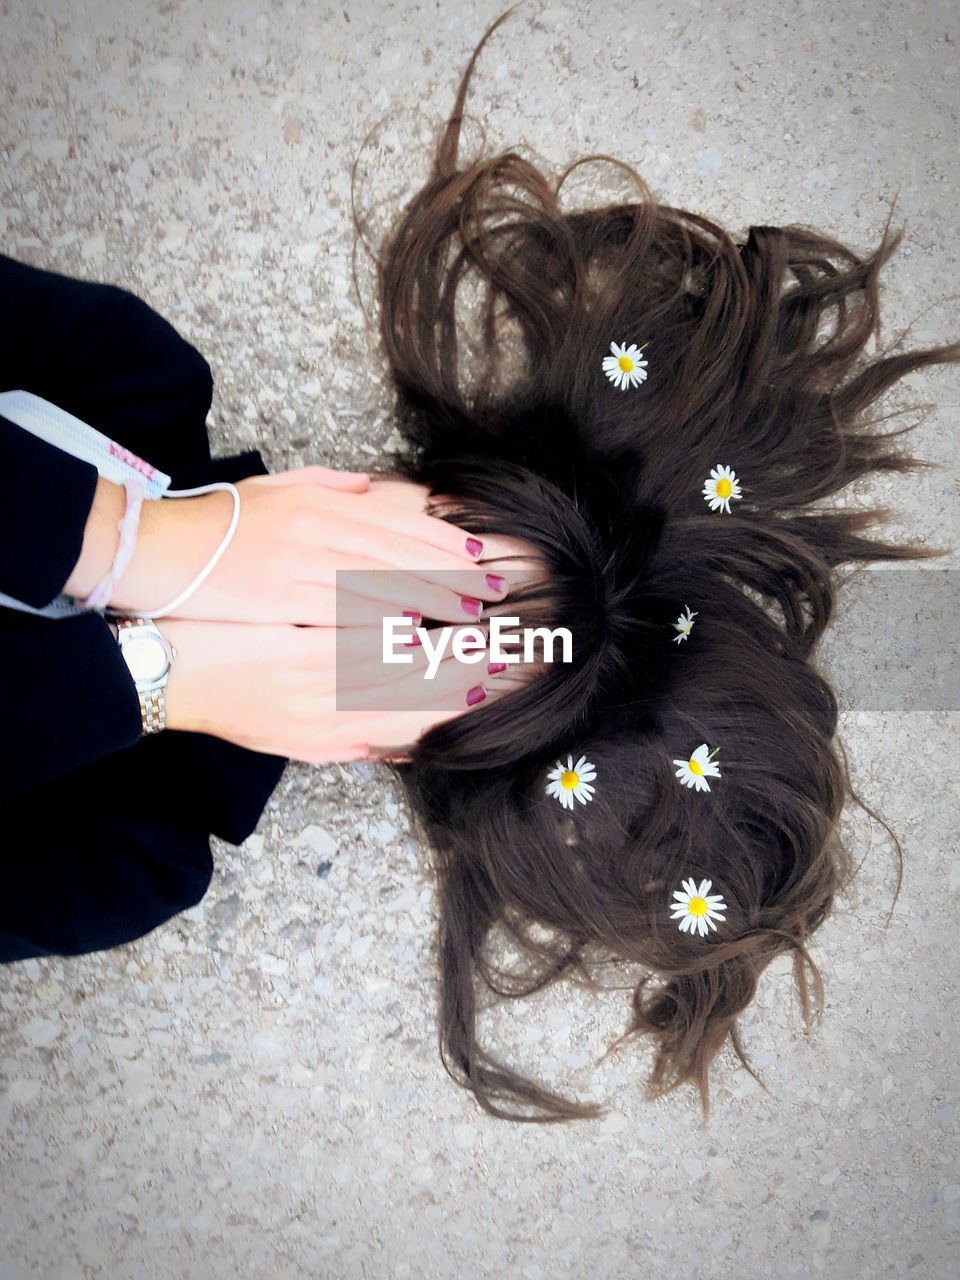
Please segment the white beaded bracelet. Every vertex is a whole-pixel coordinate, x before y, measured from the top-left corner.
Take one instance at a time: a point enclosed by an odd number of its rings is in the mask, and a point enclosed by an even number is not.
[[[84,608],[93,611],[103,611],[111,598],[135,550],[139,528],[140,515],[144,498],[144,486],[142,478],[124,480],[126,495],[124,515],[118,523],[119,541],[112,566],[101,578],[91,592],[82,602]]]

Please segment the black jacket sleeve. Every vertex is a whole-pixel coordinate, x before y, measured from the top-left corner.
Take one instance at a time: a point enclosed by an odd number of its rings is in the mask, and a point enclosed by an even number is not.
[[[172,475],[179,462],[180,438],[185,463],[197,460],[196,435],[170,426],[209,408],[213,377],[205,359],[146,303],[128,290],[36,268],[0,254],[0,390],[24,389],[48,399],[150,460],[158,439],[164,444],[163,469]],[[96,613],[55,620],[0,606],[0,806],[26,787],[138,742],[141,722],[137,690],[106,620]],[[59,594],[78,559],[97,480],[96,468],[0,417],[0,591],[39,608]]]
[[[99,477],[95,466],[36,436],[0,415],[0,591],[34,607],[43,607],[58,595],[80,557],[84,532]]]
[[[57,620],[5,609],[0,634],[0,721],[3,725],[0,778],[0,804],[26,786],[63,773],[100,756],[138,742],[141,734],[141,713],[135,684],[115,639],[102,615],[91,613]]]

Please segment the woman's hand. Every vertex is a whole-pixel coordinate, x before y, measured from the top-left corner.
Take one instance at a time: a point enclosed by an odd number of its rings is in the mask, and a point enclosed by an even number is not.
[[[378,660],[382,636],[376,627],[344,631],[337,628],[159,619],[157,625],[176,650],[166,689],[166,727],[170,729],[207,733],[251,749],[314,764],[399,755],[437,723],[470,713],[509,690],[509,682],[488,674],[486,660],[471,666],[448,655],[428,685],[423,678],[427,663],[422,646],[411,647],[412,664],[385,669]],[[337,645],[348,645],[349,661],[337,663]]]
[[[236,482],[241,501],[239,522],[232,541],[208,577],[171,616],[208,620],[333,626],[340,606],[341,622],[373,624],[384,614],[414,613],[442,621],[465,624],[478,617],[478,605],[504,600],[508,586],[504,575],[478,568],[478,562],[523,551],[525,547],[511,539],[486,535],[481,539],[425,511],[428,489],[400,478],[338,472],[311,466],[297,470],[249,478]],[[156,610],[175,598],[206,564],[228,526],[234,505],[228,491],[218,491],[189,498],[144,501],[137,548],[110,601],[110,608],[132,612]],[[80,582],[76,569],[64,590],[81,596],[94,582]],[[337,571],[360,571],[348,584],[337,590]],[[123,509],[123,487],[109,486],[119,492],[119,515]],[[111,517],[117,517],[117,496],[113,493]]]

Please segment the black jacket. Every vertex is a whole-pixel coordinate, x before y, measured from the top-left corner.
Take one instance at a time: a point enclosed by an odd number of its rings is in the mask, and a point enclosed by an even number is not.
[[[0,899],[0,962],[46,954],[74,954],[103,949],[141,936],[201,899],[212,877],[211,833],[238,845],[252,832],[287,760],[242,748],[211,736],[170,730],[141,739],[139,703],[134,685],[108,624],[98,613],[53,620],[0,606]],[[258,450],[212,461],[205,425],[213,393],[212,371],[204,357],[134,293],[116,286],[79,280],[0,256],[0,390],[23,388],[64,408],[171,475],[173,489],[267,473]],[[98,476],[95,468],[0,417],[0,591],[39,608],[58,595],[78,558]]]

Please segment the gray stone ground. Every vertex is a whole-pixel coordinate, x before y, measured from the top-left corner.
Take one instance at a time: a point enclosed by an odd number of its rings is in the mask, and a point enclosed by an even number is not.
[[[0,973],[0,1278],[74,1280],[84,1277],[518,1277],[906,1277],[927,1280],[954,1275],[960,1224],[957,1082],[957,705],[845,707],[843,725],[857,782],[903,838],[907,878],[887,928],[897,862],[884,832],[852,812],[845,826],[864,862],[857,889],[815,937],[827,991],[826,1020],[807,1037],[786,970],[770,970],[743,1025],[746,1045],[772,1092],[759,1090],[728,1048],[713,1068],[714,1114],[705,1129],[692,1091],[644,1103],[647,1049],[593,1063],[626,1022],[625,994],[598,1001],[562,990],[486,1016],[485,1033],[505,1058],[573,1094],[610,1101],[616,1113],[602,1125],[532,1128],[489,1119],[445,1074],[435,1046],[434,896],[400,796],[385,771],[290,765],[256,832],[241,849],[215,841],[216,877],[200,905],[132,945],[87,957],[24,962]],[[451,106],[457,76],[499,3],[274,3],[0,0],[0,246],[25,261],[134,288],[205,352],[217,377],[211,432],[217,454],[258,444],[272,470],[309,462],[389,464],[390,402],[377,340],[365,327],[350,279],[349,168],[369,127],[394,112],[360,169],[364,203],[390,210],[422,180],[422,148]],[[911,345],[957,338],[958,224],[958,9],[947,0],[925,3],[595,3],[523,6],[492,39],[466,105],[486,120],[492,147],[525,143],[550,165],[605,150],[636,164],[662,199],[712,214],[736,232],[754,223],[809,222],[866,251],[874,246],[896,187],[907,238],[886,272],[883,341],[914,320]],[[908,381],[901,402],[937,401],[914,446],[943,470],[871,484],[862,495],[894,505],[897,532],[957,542],[957,371],[938,368]],[[887,628],[880,612],[842,612],[832,660],[870,652]],[[607,198],[616,184],[596,165],[579,191]],[[956,655],[955,610],[933,623]],[[907,629],[894,648],[909,663],[915,636]]]

